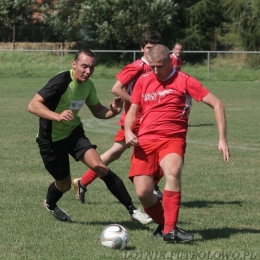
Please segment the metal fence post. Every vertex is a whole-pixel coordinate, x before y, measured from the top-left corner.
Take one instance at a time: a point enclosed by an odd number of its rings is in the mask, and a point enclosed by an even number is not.
[[[209,80],[210,76],[210,52],[208,52],[207,55],[207,77]]]
[[[61,56],[60,54],[61,58],[60,62],[61,68],[60,72],[61,71],[63,71],[63,50],[61,50]]]

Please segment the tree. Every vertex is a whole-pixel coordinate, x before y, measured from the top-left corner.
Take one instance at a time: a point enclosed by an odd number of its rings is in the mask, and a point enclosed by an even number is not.
[[[260,47],[260,21],[259,17],[260,9],[260,1],[254,0],[243,1],[241,0],[234,1],[230,0],[222,0],[223,4],[225,8],[225,16],[231,20],[231,25],[230,29],[239,35],[241,39],[244,48],[248,51],[259,51]]]
[[[62,42],[67,41],[76,41],[80,39],[79,36],[80,26],[78,18],[78,15],[81,11],[81,1],[63,0],[55,1],[49,0],[39,4],[39,10],[43,16],[43,20],[44,24],[53,28],[54,32]]]
[[[186,49],[194,50],[207,49],[217,49],[217,32],[224,20],[222,14],[222,6],[218,0],[157,0],[147,0],[145,1],[135,0],[59,0],[54,4],[52,0],[47,0],[40,6],[44,14],[44,23],[52,27],[56,33],[62,36],[63,40],[72,41],[82,40],[88,42],[92,48],[119,49],[139,49],[139,37],[142,32],[148,29],[158,30],[163,36],[164,43],[171,48],[176,41],[180,41],[184,44]]]
[[[0,3],[0,23],[4,26],[8,27],[9,28],[13,28],[13,49],[15,49],[15,26],[18,25],[22,25],[30,23],[32,19],[32,14],[34,10],[35,2],[34,0],[3,0]]]
[[[178,1],[181,8],[179,15],[179,26],[182,26],[183,30],[182,35],[183,39],[182,42],[185,46],[185,49],[194,50],[203,50],[201,49],[216,50],[218,47],[218,32],[221,31],[222,27],[226,20],[223,17],[223,8],[221,3],[217,0],[185,0],[183,1]]]
[[[162,35],[166,35],[165,39],[166,43],[170,38],[175,37],[177,29],[172,30],[172,24],[174,24],[178,8],[174,0],[148,0],[141,2],[138,0],[78,0],[74,1],[70,0],[63,0],[57,1],[54,6],[53,1],[49,0],[42,3],[40,8],[44,16],[44,22],[55,30],[57,34],[63,35],[64,40],[86,40],[90,43],[92,43],[92,47],[98,48],[117,49],[128,49],[139,48],[139,38],[141,33],[148,29],[158,30]]]
[[[82,31],[87,39],[94,39],[100,47],[105,46],[109,49],[128,49],[139,48],[139,38],[142,32],[148,29],[158,30],[162,35],[166,35],[166,33],[172,32],[171,38],[175,35],[175,31],[171,29],[177,15],[178,6],[176,4],[174,0],[148,0],[140,2],[139,0],[85,0],[81,7],[81,11],[79,15],[80,22],[84,29],[83,31]],[[170,38],[166,37],[163,39],[167,41]]]

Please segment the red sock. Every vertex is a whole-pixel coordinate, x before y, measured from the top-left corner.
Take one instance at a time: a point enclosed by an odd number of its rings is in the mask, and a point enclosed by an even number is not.
[[[168,190],[164,190],[163,195],[164,218],[165,219],[164,232],[166,234],[167,234],[172,230],[173,230],[176,225],[178,221],[179,210],[180,206],[181,198],[181,192],[170,191]]]
[[[85,173],[81,178],[81,184],[86,187],[86,186],[90,184],[98,177],[94,171],[90,169],[89,170],[85,172]]]
[[[157,200],[157,201],[153,206],[148,208],[144,208],[144,210],[154,221],[156,223],[160,225],[164,225],[164,210],[162,206],[162,204],[160,200]]]

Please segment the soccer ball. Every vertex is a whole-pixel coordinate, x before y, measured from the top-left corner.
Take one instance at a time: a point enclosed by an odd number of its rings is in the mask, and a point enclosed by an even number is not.
[[[129,239],[129,235],[126,229],[122,226],[118,224],[110,224],[104,228],[101,234],[100,240],[102,245],[105,247],[111,248],[114,249],[124,249],[127,245]]]

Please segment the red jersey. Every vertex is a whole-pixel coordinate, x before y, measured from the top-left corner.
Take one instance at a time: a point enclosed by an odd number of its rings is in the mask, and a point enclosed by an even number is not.
[[[131,98],[131,102],[140,106],[141,111],[140,128],[138,134],[139,141],[153,141],[166,138],[179,136],[178,137],[186,138],[186,134],[188,125],[188,117],[190,110],[192,97],[199,103],[209,92],[201,83],[194,78],[183,72],[179,72],[174,70],[165,81],[158,80],[152,71],[142,75],[137,81]]]
[[[117,80],[119,80],[124,86],[127,93],[131,96],[136,80],[143,74],[149,71],[151,71],[148,61],[147,61],[142,57],[143,58],[139,59],[132,63],[124,67],[116,76]],[[124,122],[126,114],[130,107],[131,103],[126,101],[125,104],[125,110],[121,116],[119,121],[119,125],[122,127],[124,126]]]
[[[182,70],[181,69],[182,63],[183,63],[181,58],[177,58],[173,53],[170,55],[171,59],[171,63],[172,67],[176,69],[178,71]]]

